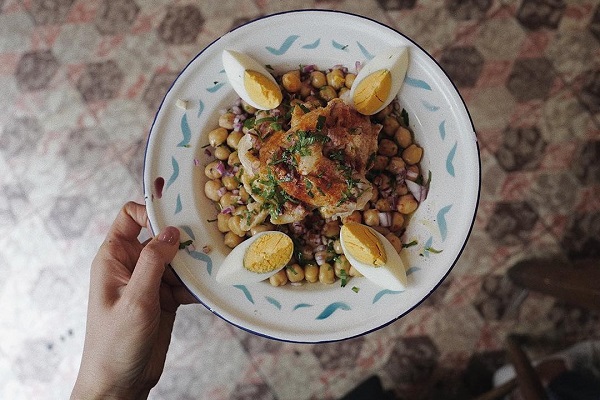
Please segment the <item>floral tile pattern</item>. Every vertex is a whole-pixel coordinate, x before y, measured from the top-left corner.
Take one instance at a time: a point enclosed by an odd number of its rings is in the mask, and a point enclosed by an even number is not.
[[[0,262],[0,302],[4,311],[0,323],[0,398],[23,399],[68,398],[78,369],[83,342],[90,262],[120,206],[127,200],[142,201],[141,179],[146,135],[161,99],[179,72],[196,53],[225,32],[259,16],[299,8],[335,9],[361,14],[397,28],[430,52],[453,80],[467,103],[478,135],[482,165],[482,188],[480,205],[472,235],[456,267],[440,287],[414,311],[400,320],[369,335],[337,343],[302,345],[272,341],[235,328],[200,306],[183,306],[179,312],[164,374],[150,398],[213,399],[336,399],[372,375],[379,375],[384,386],[403,399],[467,399],[489,387],[492,372],[506,361],[502,338],[513,331],[551,336],[565,343],[597,336],[600,331],[600,315],[515,288],[506,277],[506,270],[517,261],[536,256],[576,259],[600,256],[600,2],[596,0],[476,0],[460,1],[394,0],[234,1],[206,2],[151,0],[0,0]]]

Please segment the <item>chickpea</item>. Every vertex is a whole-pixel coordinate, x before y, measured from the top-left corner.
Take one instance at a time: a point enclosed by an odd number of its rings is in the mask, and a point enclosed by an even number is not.
[[[363,276],[359,271],[354,268],[354,266],[350,266],[349,275],[353,277],[361,277]]]
[[[215,148],[214,152],[214,156],[218,159],[223,161],[228,160],[229,157],[231,153],[231,151],[229,147],[224,145],[220,145]]]
[[[328,85],[333,88],[333,89],[338,90],[344,86],[345,84],[345,78],[343,72],[339,69],[333,69],[333,70],[328,73],[327,73],[326,77],[327,81],[327,85]]]
[[[348,73],[345,77],[345,84],[346,88],[350,89],[352,86],[356,77],[356,74],[352,73]]]
[[[383,122],[385,119],[391,112],[393,108],[393,106],[391,103],[384,108],[382,110],[375,114],[375,119],[380,122]]]
[[[358,223],[362,223],[362,215],[360,211],[356,210],[355,209],[350,215],[343,218],[342,221],[344,224],[352,222]]]
[[[350,264],[346,257],[343,255],[341,255],[335,259],[334,264],[334,272],[336,277],[341,278],[345,276],[347,277],[349,276]],[[346,272],[344,274],[342,270]]]
[[[369,226],[378,226],[380,221],[379,220],[379,215],[377,210],[373,209],[369,209],[369,210],[364,211],[363,215],[364,219],[364,223]]]
[[[333,242],[333,249],[336,254],[343,254],[343,249],[341,245],[341,243],[339,239],[338,239]]]
[[[210,179],[220,179],[222,176],[222,172],[219,171],[222,167],[219,165],[223,163],[219,160],[216,160],[206,165],[205,170],[205,175]]]
[[[229,133],[227,129],[220,127],[213,130],[208,133],[208,138],[210,146],[215,147],[219,146],[220,145],[226,141],[228,134]]]
[[[332,238],[338,236],[339,236],[340,231],[340,227],[338,222],[339,221],[335,220],[334,221],[330,221],[325,224],[322,229],[322,235],[328,238]]]
[[[348,92],[351,90],[349,89],[344,86],[345,87],[340,88],[338,91],[338,97],[343,98],[344,93]]]
[[[285,73],[282,77],[282,84],[286,91],[293,93],[300,91],[302,84],[300,77],[300,70],[294,70]]]
[[[406,127],[400,126],[396,131],[394,135],[396,141],[400,147],[405,148],[412,144],[412,135],[411,133]]]
[[[318,281],[319,279],[319,267],[315,264],[311,263],[304,266],[304,276],[307,282],[314,283]]]
[[[213,201],[219,201],[220,197],[219,192],[222,186],[221,181],[218,179],[213,179],[215,180],[210,180],[205,183],[205,185],[204,189],[206,197]]]
[[[232,167],[241,165],[241,162],[239,158],[238,153],[237,151],[233,151],[228,158],[227,164]]]
[[[385,134],[389,136],[393,136],[400,126],[399,122],[398,121],[394,116],[390,115],[389,115],[384,118],[383,122],[383,126],[382,130]]]
[[[286,267],[285,268],[286,275],[288,280],[293,283],[302,281],[305,277],[304,269],[298,264],[293,264]]]
[[[227,176],[223,176],[221,179],[223,185],[227,190],[231,191],[237,189],[239,186],[239,181],[233,176],[229,175]]]
[[[393,212],[392,215],[392,222],[390,227],[389,228],[392,232],[396,232],[400,230],[404,225],[405,219],[403,215],[398,212]]]
[[[241,243],[244,239],[230,231],[230,232],[225,233],[224,238],[224,244],[230,248],[234,248]]]
[[[255,226],[250,229],[250,234],[253,236],[259,233],[271,230],[273,229],[269,226],[271,224],[260,224]]]
[[[388,174],[384,174],[383,173],[376,176],[373,181],[374,185],[380,190],[384,191],[390,188],[391,183],[391,179]]]
[[[233,215],[228,221],[228,226],[231,232],[241,237],[245,236],[245,232],[241,227],[241,217],[238,215]]]
[[[395,175],[398,175],[403,172],[406,168],[406,164],[404,160],[400,157],[394,156],[395,157],[391,157],[388,165],[385,169]]]
[[[372,228],[381,234],[385,236],[386,235],[390,233],[390,232],[389,228],[381,226],[373,226]]]
[[[330,251],[324,250],[323,251],[319,251],[314,254],[315,259],[318,265],[321,265],[328,262],[328,260],[332,259],[334,255]]]
[[[242,99],[241,105],[243,110],[247,113],[251,114],[255,114],[257,110],[257,109],[249,104],[243,100]]]
[[[384,236],[387,238],[397,252],[400,253],[402,249],[402,243],[399,237],[392,233],[390,233]]]
[[[381,155],[377,155],[374,160],[373,164],[372,169],[377,171],[382,170],[384,170],[387,166],[389,161],[389,157]]]
[[[319,268],[319,281],[322,283],[329,284],[333,284],[335,281],[335,275],[334,268],[328,263],[323,263]]]
[[[387,212],[392,211],[392,205],[390,199],[386,198],[380,198],[375,204],[376,209],[381,212]]]
[[[338,97],[336,90],[331,86],[327,85],[320,88],[319,93],[320,98],[328,102],[329,101],[337,97]]]
[[[228,135],[227,140],[227,145],[232,148],[232,149],[237,150],[239,142],[243,136],[244,134],[241,132],[237,131],[233,131]]]
[[[408,146],[410,147],[405,148],[403,152],[402,153],[402,157],[405,162],[410,165],[418,164],[417,163],[421,160],[423,153],[423,149],[415,144],[412,144]]]
[[[250,197],[247,191],[244,187],[240,187],[239,192],[240,200],[245,203],[247,203]]]
[[[221,232],[225,233],[230,231],[230,229],[228,225],[228,222],[232,215],[228,214],[220,213],[217,216],[217,226],[220,232]]]
[[[323,72],[319,71],[312,71],[310,74],[311,84],[313,87],[319,89],[327,84],[327,80],[325,75]]]
[[[408,194],[409,192],[407,185],[404,182],[400,184],[397,184],[395,189],[394,193],[400,196]]]
[[[380,141],[378,149],[378,154],[389,157],[396,156],[398,153],[398,147],[394,141],[385,138]]]
[[[418,203],[412,194],[407,194],[400,197],[397,204],[397,211],[403,214],[409,214],[415,211],[418,207]]]
[[[272,286],[282,286],[287,284],[288,280],[288,279],[285,268],[272,275],[269,279],[269,281]]]
[[[218,121],[219,126],[226,129],[231,130],[233,129],[234,125],[235,114],[231,112],[226,112],[219,117],[219,123]]]
[[[308,246],[304,246],[301,250],[302,257],[306,260],[308,261],[310,260],[314,260],[314,255],[312,247]]]
[[[308,79],[304,81],[303,80],[300,90],[300,96],[304,99],[305,99],[313,93],[313,86],[311,85],[311,81],[312,80]]]
[[[238,200],[240,199],[238,195],[235,195],[231,192],[226,192],[220,197],[219,202],[219,203],[223,209],[224,208],[237,205]]]

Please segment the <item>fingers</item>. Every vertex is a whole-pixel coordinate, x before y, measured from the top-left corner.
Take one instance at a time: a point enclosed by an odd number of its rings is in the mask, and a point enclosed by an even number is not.
[[[174,227],[166,227],[155,238],[151,239],[141,252],[140,256],[134,269],[131,278],[127,287],[127,291],[132,293],[132,296],[138,296],[149,297],[158,295],[162,278],[166,265],[171,262],[178,250],[180,233],[178,229]]]
[[[107,236],[108,239],[114,238],[123,239],[130,241],[137,240],[138,235],[140,234],[141,228],[146,226],[148,220],[145,206],[131,201],[123,206],[112,225]]]

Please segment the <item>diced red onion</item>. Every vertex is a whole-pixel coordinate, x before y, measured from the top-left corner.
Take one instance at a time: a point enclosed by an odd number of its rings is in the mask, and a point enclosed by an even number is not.
[[[235,123],[235,121],[233,125],[233,130],[238,132],[242,131],[243,125],[243,124],[239,122]]]
[[[223,187],[222,187],[217,191],[217,195],[220,197],[224,195],[227,191],[227,188]]]
[[[302,68],[302,72],[305,73],[309,73],[315,70],[316,69],[316,65],[312,64],[311,65],[307,65]]]
[[[204,150],[204,154],[210,157],[211,155],[212,157],[212,155],[211,151],[207,148],[205,149]]]
[[[195,158],[193,161],[194,166],[198,166],[200,165],[200,161],[199,160]]]
[[[419,176],[418,172],[409,170],[407,170],[406,174],[406,178],[408,178],[410,180],[414,180],[418,178]]]
[[[320,245],[316,247],[315,250],[316,252],[317,250],[317,252],[326,250],[327,247],[324,245]]]
[[[235,207],[231,206],[224,207],[221,211],[222,214],[232,214],[234,210],[235,212]]]
[[[242,114],[243,110],[240,106],[236,105],[232,107],[232,112],[237,115],[238,115]]]
[[[235,195],[239,195],[239,191],[238,189],[234,189],[233,191],[232,189],[232,194]]]
[[[379,212],[378,214],[379,216],[379,220],[380,226],[387,227],[391,226],[392,222],[392,220],[391,213],[387,212]]]
[[[325,251],[319,251],[315,253],[315,260],[316,262],[319,266],[325,263],[326,261],[327,252]]]
[[[415,182],[408,180],[406,182],[407,187],[416,200],[420,203],[426,199],[428,192],[428,188],[424,186],[420,185]]]
[[[362,68],[363,66],[363,65],[360,61],[356,61],[355,64],[356,73],[358,74]]]
[[[273,116],[277,116],[281,115],[281,110],[276,108],[271,111],[271,115]]]
[[[221,161],[220,160],[217,164],[216,169],[221,175],[225,174],[226,169],[225,164]]]

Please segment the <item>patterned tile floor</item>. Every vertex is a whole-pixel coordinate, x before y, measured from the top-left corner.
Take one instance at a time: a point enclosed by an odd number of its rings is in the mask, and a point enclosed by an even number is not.
[[[583,257],[600,255],[600,7],[597,0],[291,0],[287,1],[87,0],[0,0],[0,357],[0,399],[67,399],[76,374],[82,349],[90,262],[117,210],[127,199],[142,200],[141,175],[145,138],[158,103],[179,70],[206,45],[234,26],[259,16],[296,8],[329,8],[362,14],[390,25],[407,34],[431,53],[455,81],[470,108],[480,141],[483,175],[481,203],[472,237],[455,270],[431,298],[400,321],[367,336],[338,343],[310,346],[269,341],[232,327],[200,306],[186,306],[179,312],[165,373],[150,398],[207,399],[336,399],[373,373],[401,398],[468,398],[486,385],[487,373],[505,361],[501,338],[510,331],[546,334],[564,341],[600,335],[600,316],[531,294],[526,297],[506,280],[504,273],[515,261],[534,256]]]

